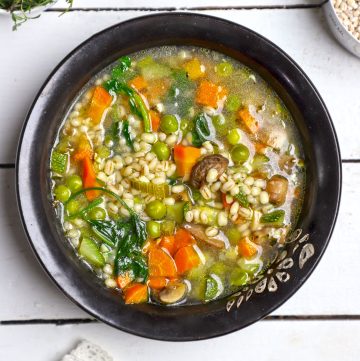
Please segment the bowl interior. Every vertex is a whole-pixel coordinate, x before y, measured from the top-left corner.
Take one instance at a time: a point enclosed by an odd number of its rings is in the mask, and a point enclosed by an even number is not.
[[[192,340],[213,337],[239,329],[263,317],[279,306],[296,291],[311,273],[325,249],[335,223],[340,195],[341,173],[339,151],[335,133],[328,113],[318,93],[301,69],[284,53],[272,43],[255,33],[236,24],[212,17],[179,13],[171,13],[142,17],[119,24],[96,35],[82,44],[64,59],[49,77],[36,99],[30,111],[22,133],[17,160],[17,187],[19,206],[24,226],[36,255],[50,276],[68,297],[91,314],[107,323],[125,331],[147,337],[166,340]],[[136,51],[163,45],[193,45],[216,50],[237,59],[261,75],[278,93],[294,117],[304,147],[307,172],[304,204],[296,228],[300,229],[290,241],[285,255],[280,255],[269,272],[261,279],[255,280],[253,285],[231,297],[203,305],[167,307],[146,304],[134,306],[125,306],[118,294],[104,288],[101,282],[78,261],[72,249],[64,239],[59,223],[55,221],[55,213],[49,201],[50,185],[48,177],[49,155],[60,124],[76,96],[85,84],[96,74],[119,57]],[[291,258],[287,267],[281,264]]]

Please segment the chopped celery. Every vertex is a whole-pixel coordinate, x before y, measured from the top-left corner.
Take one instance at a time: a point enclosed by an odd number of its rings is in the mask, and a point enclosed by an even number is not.
[[[166,236],[171,236],[174,234],[175,226],[175,221],[171,220],[164,220],[161,224],[161,234],[165,235]]]
[[[263,214],[260,219],[260,222],[274,227],[279,227],[283,226],[284,222],[285,215],[285,211],[283,210],[276,210],[270,213],[264,214]]]
[[[176,223],[180,224],[183,222],[184,218],[184,208],[185,202],[177,202],[173,205],[171,205],[167,206],[167,211],[166,218],[170,220],[174,220]]]
[[[257,170],[266,163],[269,162],[270,159],[265,155],[263,154],[255,154],[252,161],[252,168],[253,170]]]
[[[230,267],[223,262],[219,262],[221,261],[214,263],[209,269],[210,272],[213,273],[217,274],[220,278],[224,278],[228,272]]]
[[[241,286],[245,285],[248,281],[249,280],[249,276],[248,273],[243,270],[239,268],[236,268],[231,272],[230,277],[230,282],[232,286]]]
[[[149,62],[149,63],[142,66],[141,69],[141,73],[144,78],[148,81],[152,81],[158,79],[166,77],[171,75],[171,70],[165,65],[159,63],[153,62]]]
[[[138,180],[131,180],[131,186],[135,189],[140,191],[144,193],[150,194],[154,196],[159,199],[161,199],[165,198],[170,195],[170,188],[168,184],[159,184],[159,185],[148,182],[142,182]]]
[[[225,233],[229,240],[232,245],[236,245],[241,238],[242,237],[242,233],[239,231],[237,227],[232,227],[228,229],[227,229]]]
[[[105,262],[105,260],[102,254],[101,254],[97,245],[94,241],[89,238],[84,237],[81,242],[79,249],[79,254],[90,264],[95,267],[100,267],[104,266]]]
[[[62,153],[55,151],[53,151],[51,157],[51,165],[50,163],[51,169],[52,171],[59,174],[63,174],[66,172],[68,163],[68,154]]]
[[[199,214],[201,214],[203,211],[205,215],[206,213],[207,218],[207,222],[206,224],[210,226],[214,226],[217,225],[217,220],[219,212],[219,210],[218,209],[207,206],[197,206],[192,208],[194,210],[199,210]]]
[[[222,293],[224,288],[221,280],[218,275],[217,275],[213,273],[206,277],[205,281],[205,285],[204,302],[208,302],[215,299],[216,298]]]
[[[237,261],[237,263],[242,270],[252,275],[256,275],[261,269],[263,264],[261,260],[253,261],[255,260],[249,260],[243,257]]]

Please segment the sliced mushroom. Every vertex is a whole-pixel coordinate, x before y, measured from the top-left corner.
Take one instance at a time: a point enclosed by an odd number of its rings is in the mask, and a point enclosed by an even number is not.
[[[227,248],[227,246],[228,240],[222,232],[219,232],[218,236],[215,238],[206,236],[205,232],[205,228],[201,225],[196,225],[188,223],[184,225],[184,228],[188,230],[196,239],[204,242],[211,246],[215,247],[219,249]]]
[[[275,176],[271,177],[267,184],[267,185],[266,189],[269,194],[269,198],[270,202],[277,206],[281,205],[285,202],[288,189],[288,180],[284,177],[280,175],[273,175]]]
[[[223,156],[219,154],[213,154],[215,155],[210,155],[203,158],[202,160],[195,164],[192,170],[190,178],[190,184],[195,188],[199,189],[206,179],[207,174],[210,169],[216,169],[219,176],[224,173],[229,164],[229,160]]]
[[[283,146],[287,139],[287,137],[285,129],[278,126],[277,127],[273,127],[269,130],[263,131],[259,133],[259,137],[260,141],[269,146],[275,149],[279,149]]]
[[[162,303],[169,304],[173,304],[178,302],[182,300],[185,296],[187,292],[187,287],[184,283],[180,282],[175,282],[177,283],[172,283],[165,287],[159,294],[159,298]]]

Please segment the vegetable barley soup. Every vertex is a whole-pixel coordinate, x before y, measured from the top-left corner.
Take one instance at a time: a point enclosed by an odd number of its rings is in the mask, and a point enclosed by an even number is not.
[[[305,172],[301,144],[292,117],[277,95],[260,76],[237,61],[216,52],[194,47],[160,47],[124,56],[89,82],[75,101],[59,131],[50,159],[53,203],[65,235],[81,261],[103,280],[106,287],[117,291],[127,304],[148,302],[165,305],[205,303],[234,293],[265,270],[285,243],[285,239],[295,224],[302,203]]]

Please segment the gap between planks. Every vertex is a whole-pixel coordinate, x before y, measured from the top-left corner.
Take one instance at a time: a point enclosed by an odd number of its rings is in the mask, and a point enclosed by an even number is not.
[[[46,10],[46,12],[87,11],[162,11],[211,11],[215,10],[220,11],[245,10],[283,10],[290,9],[288,10],[299,9],[306,9],[319,8],[330,0],[325,0],[318,4],[304,4],[282,5],[265,5],[253,6],[249,5],[245,6],[209,6],[187,7],[166,7],[162,8],[148,7],[129,7],[125,8],[117,7],[107,8],[95,7],[91,8],[73,7],[69,9],[67,8],[56,8],[56,7]]]
[[[360,314],[358,315],[280,315],[268,316],[259,322],[272,321],[360,321]],[[79,324],[100,323],[100,321],[95,319],[89,318],[74,318],[72,319],[39,319],[17,320],[8,320],[0,321],[0,326],[33,325],[41,325],[52,324],[58,326]]]

